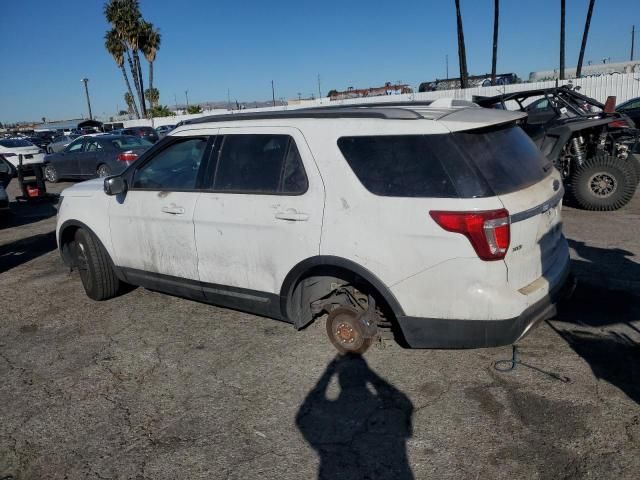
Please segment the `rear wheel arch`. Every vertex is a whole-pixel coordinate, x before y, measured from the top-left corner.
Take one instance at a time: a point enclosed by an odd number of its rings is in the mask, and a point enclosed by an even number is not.
[[[300,305],[300,300],[305,298],[304,291],[310,287],[303,281],[311,279],[313,283],[323,277],[330,279],[337,279],[360,286],[368,290],[377,300],[386,311],[394,317],[404,316],[404,312],[401,306],[389,288],[374,274],[364,267],[350,260],[341,257],[323,255],[309,258],[297,264],[287,275],[283,283],[280,294],[281,302],[281,310],[284,316],[292,322],[296,328],[302,328],[313,320],[309,310],[305,309],[306,305]]]

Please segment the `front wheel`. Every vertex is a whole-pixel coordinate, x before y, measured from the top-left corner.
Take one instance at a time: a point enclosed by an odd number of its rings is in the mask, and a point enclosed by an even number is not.
[[[581,208],[588,210],[607,211],[616,210],[629,203],[635,191],[636,185],[635,172],[628,162],[608,155],[597,155],[586,160],[582,165],[575,169],[571,177],[571,191],[575,200]]]
[[[108,165],[104,164],[102,164],[97,168],[97,173],[98,177],[103,178],[107,177],[111,175],[111,170]]]
[[[47,164],[44,168],[44,176],[47,181],[51,183],[56,183],[60,180],[59,179],[58,173],[55,167],[51,164]]]
[[[75,234],[74,251],[74,262],[79,271],[81,280],[86,293],[89,298],[97,301],[109,299],[115,297],[119,292],[121,285],[119,280],[115,273],[110,259],[107,252],[97,239],[87,231],[82,229],[78,229]]]

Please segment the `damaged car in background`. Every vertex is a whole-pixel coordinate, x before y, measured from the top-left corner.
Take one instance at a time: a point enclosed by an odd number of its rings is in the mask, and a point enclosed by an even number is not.
[[[616,210],[629,203],[635,192],[640,176],[640,152],[638,148],[639,133],[630,117],[615,111],[615,97],[609,97],[605,105],[578,92],[579,87],[563,86],[554,88],[521,91],[489,97],[474,97],[474,102],[483,107],[510,110],[519,110],[527,113],[528,117],[521,122],[521,126],[541,150],[561,173],[571,199],[581,208],[589,210]]]

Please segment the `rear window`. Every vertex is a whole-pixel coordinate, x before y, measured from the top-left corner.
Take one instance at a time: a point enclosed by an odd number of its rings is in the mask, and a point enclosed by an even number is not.
[[[0,140],[0,146],[2,146],[8,148],[14,148],[21,147],[34,146],[33,145],[30,141],[22,139],[2,139],[4,140]]]
[[[130,136],[124,136],[117,139],[112,140],[111,142],[117,149],[121,150],[125,150],[147,148],[154,144],[142,138]]]
[[[432,135],[372,136],[342,137],[338,141],[338,145],[348,163],[365,188],[374,194],[383,196],[406,197],[472,198],[506,194],[524,188],[540,181],[550,173],[551,165],[542,155],[530,138],[517,126]]]

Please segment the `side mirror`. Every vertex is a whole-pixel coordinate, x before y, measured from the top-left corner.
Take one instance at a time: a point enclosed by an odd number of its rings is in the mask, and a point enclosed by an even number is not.
[[[104,190],[105,194],[112,196],[120,194],[125,193],[127,189],[127,185],[126,180],[119,176],[113,176],[105,178],[104,183]]]

